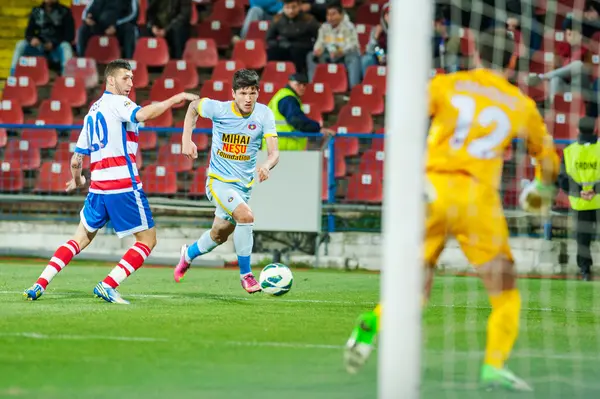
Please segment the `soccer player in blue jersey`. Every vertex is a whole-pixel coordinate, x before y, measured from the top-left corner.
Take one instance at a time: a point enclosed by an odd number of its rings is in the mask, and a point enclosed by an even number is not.
[[[226,241],[232,233],[240,271],[241,285],[250,294],[260,291],[260,286],[251,271],[250,257],[253,244],[253,232],[254,216],[248,204],[256,173],[259,183],[269,179],[270,170],[275,167],[279,159],[278,143],[274,117],[271,110],[264,104],[257,103],[259,91],[259,78],[257,72],[243,69],[234,72],[232,89],[233,101],[223,102],[204,98],[191,102],[185,118],[182,142],[182,154],[193,159],[198,157],[197,148],[192,139],[192,131],[199,116],[213,120],[213,124],[211,156],[206,185],[207,198],[216,206],[215,217],[211,230],[207,231],[194,243],[182,246],[180,260],[174,271],[175,282],[179,282],[183,277],[196,257],[207,253]],[[268,157],[265,162],[257,167],[257,155],[264,137],[266,142]]]

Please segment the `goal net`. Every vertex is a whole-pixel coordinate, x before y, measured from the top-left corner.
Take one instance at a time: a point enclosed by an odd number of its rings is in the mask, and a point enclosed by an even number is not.
[[[511,246],[520,278],[518,284],[522,299],[519,336],[507,366],[534,387],[536,393],[525,397],[554,398],[576,397],[585,398],[600,397],[600,383],[597,377],[600,364],[600,289],[595,281],[583,281],[578,264],[573,218],[566,193],[559,191],[550,214],[543,218],[531,216],[519,209],[518,198],[523,182],[533,178],[534,166],[522,142],[516,141],[506,153],[500,190],[511,236]],[[432,75],[472,68],[476,37],[483,31],[495,27],[503,27],[513,32],[519,51],[519,59],[511,81],[536,102],[562,158],[564,147],[578,138],[578,123],[584,115],[598,117],[597,85],[600,57],[600,2],[579,0],[437,0],[435,4],[432,41]],[[421,398],[480,398],[479,375],[485,347],[487,319],[491,311],[488,296],[455,242],[450,241],[441,257],[430,303],[423,311]],[[592,258],[600,262],[599,247],[592,241]],[[590,233],[596,238],[595,226],[589,224]]]

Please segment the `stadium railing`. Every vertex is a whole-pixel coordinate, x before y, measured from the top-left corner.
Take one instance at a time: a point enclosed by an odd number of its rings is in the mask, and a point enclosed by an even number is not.
[[[81,190],[72,195],[64,194],[64,186],[70,177],[69,163],[81,125],[0,124],[0,129],[8,132],[6,143],[0,142],[0,218],[18,220],[30,219],[45,211],[64,215],[65,220],[76,217],[87,189]],[[323,155],[322,195],[324,222],[324,231],[379,231],[383,191],[385,150],[383,133],[340,133],[327,139],[321,133],[279,133],[280,137],[305,137],[319,142]],[[150,137],[150,143],[140,147],[136,161],[147,193],[153,207],[170,214],[185,215],[212,212],[212,205],[206,200],[204,190],[205,171],[208,165],[211,129],[195,129],[194,134],[199,147],[199,159],[192,163],[180,155],[180,135],[183,129],[175,127],[140,127],[140,137]],[[514,141],[514,150],[506,154],[502,186],[504,204],[509,216],[523,216],[516,210],[520,179],[531,178],[533,167],[527,162],[515,162],[519,141]],[[544,229],[546,236],[550,234],[552,226],[547,220]],[[89,178],[89,159],[84,165],[84,175]],[[571,140],[555,140],[558,146],[565,146]]]

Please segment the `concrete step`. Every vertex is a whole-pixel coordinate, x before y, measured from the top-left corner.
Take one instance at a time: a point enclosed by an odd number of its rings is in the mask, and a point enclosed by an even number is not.
[[[21,36],[23,35],[28,23],[28,18],[18,18],[7,16],[0,16],[0,24],[3,28],[3,30],[7,30],[9,31],[14,29],[18,29],[19,31],[12,32],[14,36]],[[6,37],[8,36],[3,36]]]
[[[31,8],[21,7],[4,7],[0,8],[0,16],[6,16],[11,17],[24,18],[28,19],[31,11]]]

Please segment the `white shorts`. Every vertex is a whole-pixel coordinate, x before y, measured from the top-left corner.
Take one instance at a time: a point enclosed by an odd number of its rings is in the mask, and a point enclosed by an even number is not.
[[[232,215],[234,210],[242,203],[248,203],[250,197],[251,189],[245,190],[241,188],[236,184],[223,182],[212,177],[208,177],[206,184],[206,192],[207,198],[216,206],[215,216],[235,224],[235,222]]]

